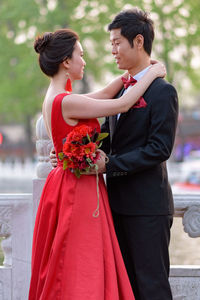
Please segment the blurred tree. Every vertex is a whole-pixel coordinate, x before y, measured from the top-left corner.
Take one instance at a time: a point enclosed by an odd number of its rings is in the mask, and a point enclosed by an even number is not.
[[[100,0],[75,0],[71,1],[61,0],[36,0],[32,1],[20,0],[1,0],[0,7],[0,63],[1,67],[0,80],[0,122],[22,122],[26,125],[27,139],[31,146],[31,120],[41,108],[43,96],[49,80],[41,74],[33,47],[33,40],[37,34],[47,31],[53,31],[58,28],[69,26],[79,33],[85,52],[85,57],[87,64],[87,73],[79,89],[82,93],[89,90],[88,77],[105,84],[105,74],[112,77],[114,73],[119,73],[110,53],[109,36],[107,32],[107,25],[112,19],[116,13],[123,9],[132,7],[132,1],[122,0],[110,0],[104,3]],[[155,20],[156,38],[153,50],[153,57],[164,60],[168,70],[168,80],[176,85],[180,93],[185,91],[184,87],[194,89],[199,88],[200,81],[199,60],[199,47],[200,35],[199,16],[200,7],[197,0],[168,0],[167,5],[165,0],[135,0],[134,5],[151,13],[151,17]],[[32,149],[30,145],[28,152]]]

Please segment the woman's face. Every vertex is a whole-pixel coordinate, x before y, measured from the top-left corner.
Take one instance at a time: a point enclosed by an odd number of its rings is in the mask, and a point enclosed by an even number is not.
[[[84,68],[86,64],[85,60],[83,58],[83,50],[81,45],[79,41],[77,41],[74,48],[73,55],[72,53],[72,58],[68,60],[68,72],[72,81],[77,80],[81,80],[83,77],[84,72]]]

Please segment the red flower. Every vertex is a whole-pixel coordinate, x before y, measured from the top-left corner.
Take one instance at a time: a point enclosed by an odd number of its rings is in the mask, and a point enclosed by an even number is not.
[[[76,127],[68,134],[66,142],[67,140],[67,142],[76,141],[82,142],[83,137],[86,137],[88,133],[89,136],[91,136],[92,130],[92,128],[86,125],[81,125]]]
[[[86,156],[87,156],[95,152],[96,148],[96,144],[92,142],[89,143],[85,145],[84,146],[84,151]]]
[[[104,133],[100,134],[98,133],[90,127],[86,125],[82,125],[76,127],[69,133],[63,146],[63,152],[60,152],[59,155],[60,160],[63,160],[63,168],[64,170],[68,168],[75,171],[75,176],[80,177],[82,171],[87,172],[89,168],[94,166],[96,162],[99,157],[99,153],[95,153],[99,146],[98,145],[99,141],[106,137]]]

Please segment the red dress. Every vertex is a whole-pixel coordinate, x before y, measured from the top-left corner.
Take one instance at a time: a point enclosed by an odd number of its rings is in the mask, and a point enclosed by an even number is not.
[[[68,170],[63,170],[60,162],[57,167],[51,171],[47,178],[39,204],[35,225],[33,241],[32,262],[32,274],[29,295],[29,300],[135,300],[133,294],[122,258],[115,233],[106,190],[103,178],[100,174],[99,183],[99,190],[100,212],[97,218],[92,215],[96,208],[97,204],[97,196],[96,175],[82,175],[79,179],[72,173]],[[52,115],[51,119],[52,129],[52,136],[56,153],[62,152],[62,140],[75,127],[67,125],[62,116],[61,105],[63,97],[67,94],[59,94],[54,100],[52,107]],[[78,125],[85,124],[100,131],[100,126],[97,119],[79,120]]]

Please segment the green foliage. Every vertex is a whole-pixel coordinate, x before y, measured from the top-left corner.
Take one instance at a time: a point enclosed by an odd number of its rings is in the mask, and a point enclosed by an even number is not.
[[[37,56],[33,49],[33,41],[37,34],[69,26],[79,33],[85,52],[85,57],[87,64],[87,74],[104,84],[105,72],[109,72],[115,74],[119,73],[110,53],[109,36],[106,25],[111,21],[115,14],[124,8],[128,8],[134,5],[151,12],[151,16],[155,20],[156,38],[152,56],[165,61],[168,71],[168,80],[174,83],[181,92],[183,88],[182,78],[187,79],[193,89],[198,89],[200,84],[199,68],[195,67],[194,54],[198,56],[200,37],[199,14],[200,8],[197,0],[166,0],[135,0],[134,2],[125,0],[110,0],[105,3],[100,0],[75,0],[71,1],[61,0],[37,0],[33,1],[19,0],[1,0],[0,7],[0,63],[1,67],[0,80],[0,114],[1,122],[26,122],[27,118],[31,119],[41,108],[43,97],[48,84],[48,78],[42,75],[37,63]]]
[[[106,138],[109,134],[110,133],[100,133],[98,136],[97,141],[96,139],[97,142],[102,140]]]

